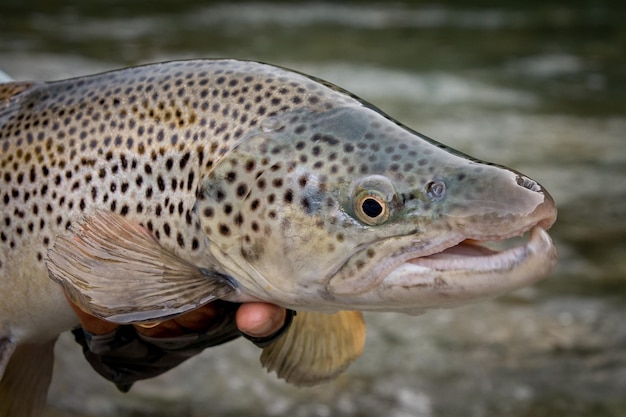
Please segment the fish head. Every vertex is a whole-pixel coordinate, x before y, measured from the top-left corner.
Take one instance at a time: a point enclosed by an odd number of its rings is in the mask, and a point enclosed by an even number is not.
[[[259,299],[298,309],[327,310],[354,309],[415,312],[430,308],[461,304],[491,297],[534,282],[547,274],[555,263],[555,249],[545,231],[557,219],[554,201],[541,185],[516,171],[477,160],[438,143],[402,125],[367,104],[347,102],[328,109],[299,108],[272,115],[260,121],[258,128],[247,133],[202,180],[196,210],[214,256],[252,299]],[[532,230],[530,242],[500,253],[484,247],[479,242],[508,239]]]

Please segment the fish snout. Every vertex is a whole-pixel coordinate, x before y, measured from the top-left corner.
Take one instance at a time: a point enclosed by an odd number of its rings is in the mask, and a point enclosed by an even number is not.
[[[449,225],[467,238],[482,240],[506,238],[522,234],[536,226],[540,227],[545,230],[550,228],[556,220],[557,212],[554,200],[545,188],[536,181],[518,172],[499,166],[487,166],[483,165],[476,176],[467,181],[453,185],[445,211],[445,216]]]
[[[531,193],[536,193],[541,196],[542,202],[536,206],[532,212],[528,214],[529,219],[536,221],[535,225],[547,230],[556,222],[557,212],[555,201],[548,191],[536,181],[519,173],[516,178],[516,184]]]

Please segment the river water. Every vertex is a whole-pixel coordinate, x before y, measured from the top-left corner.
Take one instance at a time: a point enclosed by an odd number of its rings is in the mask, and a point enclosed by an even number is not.
[[[66,334],[57,348],[57,359],[47,417],[164,416],[312,416],[469,417],[626,416],[626,217],[626,9],[622,2],[586,2],[581,6],[544,1],[464,2],[462,7],[450,1],[439,2],[217,3],[198,1],[49,1],[2,0],[0,7],[0,68],[16,79],[57,79],[142,63],[183,58],[222,57],[259,60],[290,67],[331,81],[370,101],[395,118],[429,136],[479,158],[513,167],[540,181],[553,195],[559,207],[559,220],[551,232],[559,248],[560,262],[549,280],[497,300],[455,310],[438,311],[415,317],[393,314],[367,314],[368,332],[365,354],[337,381],[314,388],[296,389],[259,369],[258,350],[242,339],[208,351],[160,378],[137,384],[129,394],[122,394],[92,371]]]

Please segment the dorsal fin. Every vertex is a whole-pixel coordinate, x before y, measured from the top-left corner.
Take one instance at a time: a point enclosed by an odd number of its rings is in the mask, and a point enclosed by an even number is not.
[[[18,103],[21,103],[23,97],[28,97],[28,95],[21,96],[23,93],[37,86],[43,85],[44,83],[28,81],[16,82],[0,83],[0,129],[18,112],[21,107]]]
[[[42,83],[31,81],[22,81],[18,82],[0,83],[0,102],[3,102],[15,96],[36,85],[40,85]]]

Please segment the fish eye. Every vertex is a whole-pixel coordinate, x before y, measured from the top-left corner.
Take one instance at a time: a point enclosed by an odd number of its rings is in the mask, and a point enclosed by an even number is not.
[[[355,203],[355,211],[360,221],[368,225],[378,225],[384,223],[388,218],[390,213],[389,204],[379,195],[366,193],[366,194],[359,197]]]
[[[397,202],[397,193],[392,183],[387,177],[379,175],[374,175],[363,178],[354,191],[353,196],[353,210],[358,220],[366,225],[373,226],[382,224],[388,220],[392,213],[394,202]]]
[[[384,223],[389,217],[389,203],[382,198],[382,196],[375,194],[376,193],[371,191],[365,193],[356,199],[354,210],[360,221],[370,226],[375,226]]]
[[[375,198],[369,197],[362,201],[361,208],[364,214],[371,218],[376,218],[383,214],[384,208],[383,204]]]

